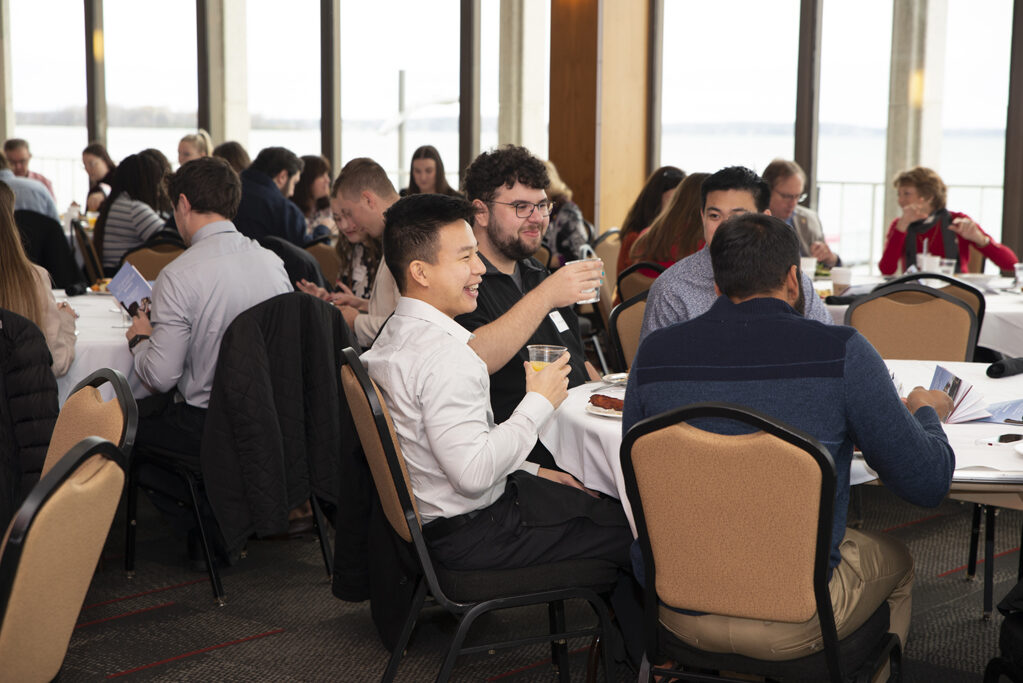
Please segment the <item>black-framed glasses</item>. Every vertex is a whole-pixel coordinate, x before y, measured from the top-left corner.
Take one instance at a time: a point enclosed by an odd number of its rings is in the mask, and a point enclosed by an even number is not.
[[[802,203],[804,201],[808,198],[808,193],[803,193],[798,195],[790,194],[783,193],[777,190],[773,191],[783,199],[787,201],[794,201],[798,203]]]
[[[521,219],[526,219],[530,218],[535,210],[540,212],[541,217],[549,217],[553,210],[555,203],[549,200],[545,200],[535,203],[526,201],[502,202],[494,200],[489,201],[493,204],[501,204],[514,207],[516,216]]]

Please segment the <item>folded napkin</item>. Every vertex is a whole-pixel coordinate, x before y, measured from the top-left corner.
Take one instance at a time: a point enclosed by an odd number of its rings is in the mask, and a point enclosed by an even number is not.
[[[986,370],[988,377],[996,378],[1007,377],[1023,373],[1023,357],[1017,358],[1008,357],[991,364]]]

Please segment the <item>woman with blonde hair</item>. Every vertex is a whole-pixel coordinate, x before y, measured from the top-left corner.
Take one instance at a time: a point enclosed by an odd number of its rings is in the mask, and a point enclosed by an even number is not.
[[[211,137],[208,132],[200,128],[196,133],[186,135],[179,141],[178,150],[178,159],[179,165],[184,165],[185,163],[194,159],[209,156],[213,151],[213,146]]]
[[[45,269],[30,262],[25,254],[13,216],[14,192],[5,184],[0,182],[0,307],[18,314],[32,321],[42,330],[52,357],[52,370],[57,377],[66,374],[74,358],[76,312],[65,302],[58,304],[52,295],[50,275]]]
[[[694,173],[689,175],[677,186],[667,207],[637,239],[633,246],[629,255],[632,262],[648,261],[658,263],[666,268],[697,251],[704,246],[703,235],[701,185],[709,173]]]
[[[549,160],[544,162],[551,183],[547,191],[548,197],[555,205],[549,219],[549,225],[542,242],[556,258],[558,267],[569,261],[583,258],[582,247],[595,238],[595,231],[592,225],[584,219],[581,209],[572,200],[573,192],[561,178],[554,164]]]

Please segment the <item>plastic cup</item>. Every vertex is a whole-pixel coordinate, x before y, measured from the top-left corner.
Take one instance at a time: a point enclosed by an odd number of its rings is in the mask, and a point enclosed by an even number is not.
[[[812,279],[814,278],[817,265],[817,259],[814,257],[800,257],[800,270]]]
[[[833,291],[835,295],[839,295],[851,285],[852,273],[852,269],[847,267],[835,267],[830,270]]]
[[[590,291],[592,295],[576,302],[578,304],[598,303],[600,299],[600,285]],[[601,262],[601,259],[597,258],[588,258],[584,259],[579,259],[566,262],[565,267],[575,263],[586,262],[592,262],[594,261]]]
[[[553,345],[528,345],[527,349],[529,356],[529,361],[534,371],[539,371],[551,363],[557,360],[567,349],[566,347]]]
[[[938,272],[945,275],[951,276],[955,274],[956,267],[957,263],[957,259],[948,259],[942,258],[939,265]]]
[[[940,272],[941,260],[942,260],[940,256],[927,254],[917,254],[917,267],[920,272]]]

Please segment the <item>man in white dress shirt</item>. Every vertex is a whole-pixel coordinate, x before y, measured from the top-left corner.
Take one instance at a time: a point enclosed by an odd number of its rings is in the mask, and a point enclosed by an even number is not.
[[[477,241],[469,224],[476,210],[467,201],[443,195],[420,194],[402,198],[387,211],[384,238],[384,257],[402,295],[374,345],[361,357],[390,409],[424,527],[424,535],[435,560],[449,569],[472,570],[521,567],[558,561],[589,558],[608,560],[627,570],[632,536],[619,502],[591,494],[573,476],[525,462],[540,429],[567,395],[568,354],[538,372],[524,362],[527,393],[507,421],[495,426],[489,399],[489,378],[486,365],[467,344],[473,335],[454,321],[455,316],[474,310],[484,267],[477,251]],[[640,614],[630,575],[624,574],[612,598],[620,621]]]

